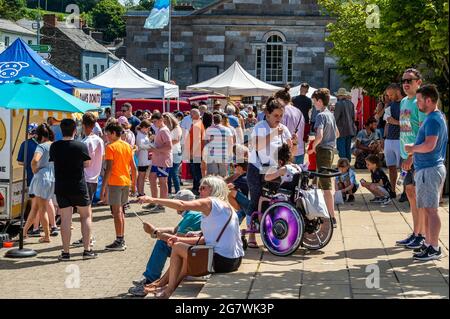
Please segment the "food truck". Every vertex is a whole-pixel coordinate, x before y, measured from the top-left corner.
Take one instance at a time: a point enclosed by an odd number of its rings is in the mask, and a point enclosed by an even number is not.
[[[91,84],[80,80],[60,70],[32,50],[23,40],[19,38],[0,54],[0,86],[5,83],[11,83],[24,76],[32,76],[47,81],[51,85],[98,107],[112,106],[112,89]],[[22,196],[23,167],[18,164],[17,157],[21,145],[25,138],[26,128],[26,111],[20,110],[10,110],[0,106],[0,233],[7,231],[13,236],[18,230],[17,224],[20,220]],[[81,115],[69,113],[45,111],[30,111],[29,123],[45,123],[48,117],[53,117],[59,120],[66,118],[79,119]]]

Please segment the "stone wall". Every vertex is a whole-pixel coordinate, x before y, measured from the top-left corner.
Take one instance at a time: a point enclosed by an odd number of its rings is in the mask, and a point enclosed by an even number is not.
[[[81,66],[81,48],[60,31],[56,28],[52,27],[44,26],[41,30],[42,35],[41,40],[41,44],[49,44],[52,48],[50,61],[55,67],[81,80],[83,70]]]
[[[331,20],[327,17],[317,15],[305,16],[293,15],[289,16],[283,15],[246,16],[241,14],[244,10],[241,5],[252,5],[254,9],[265,8],[268,2],[275,6],[280,14],[284,14],[285,7],[302,5],[311,9],[312,14],[317,6],[313,0],[279,0],[283,5],[274,4],[277,0],[231,0],[222,2],[209,8],[207,11],[188,16],[176,16],[172,18],[172,77],[181,88],[205,79],[201,77],[215,68],[218,73],[222,72],[236,60],[251,74],[256,75],[256,49],[264,45],[269,35],[275,32],[283,38],[285,47],[293,50],[293,79],[291,83],[295,85],[304,81],[309,82],[311,86],[320,87],[328,85],[328,68],[334,67],[334,62],[325,54],[331,45],[325,41],[326,26]],[[127,36],[125,42],[127,49],[127,60],[138,68],[146,68],[149,75],[163,80],[163,71],[168,62],[168,29],[160,30],[148,30],[143,28],[146,16],[127,16]],[[238,14],[230,14],[218,15],[215,7],[233,3]],[[252,3],[261,2],[264,6]]]

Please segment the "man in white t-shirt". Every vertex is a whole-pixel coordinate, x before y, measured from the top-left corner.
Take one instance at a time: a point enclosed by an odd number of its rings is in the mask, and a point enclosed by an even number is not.
[[[103,160],[105,153],[105,148],[103,139],[94,132],[95,126],[97,120],[94,114],[89,111],[82,116],[82,125],[85,137],[82,141],[87,147],[91,160],[90,165],[84,168],[84,173],[90,200],[92,204],[97,189],[98,179],[101,173]],[[72,246],[82,246],[83,244],[82,238],[72,243]],[[91,237],[91,245],[93,245],[94,241],[93,237]]]
[[[102,165],[105,152],[105,148],[103,140],[94,132],[96,121],[94,114],[88,112],[83,115],[82,122],[83,129],[86,137],[82,140],[87,146],[91,160],[90,166],[85,167],[84,171],[85,175],[85,179],[88,187],[89,194],[91,201],[92,201],[97,189],[98,179],[100,175],[102,169]]]

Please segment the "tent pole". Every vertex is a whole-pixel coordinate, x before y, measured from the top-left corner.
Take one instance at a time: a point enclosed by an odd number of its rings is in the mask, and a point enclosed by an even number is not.
[[[26,165],[28,153],[28,130],[30,115],[30,111],[31,110],[27,109],[26,117],[24,153],[24,161],[22,177],[22,183],[21,206],[20,232],[19,237],[19,249],[12,249],[6,252],[5,257],[12,258],[18,258],[33,257],[37,255],[37,252],[31,249],[23,248],[24,244],[23,232],[24,216],[26,207],[25,202],[26,180]]]
[[[172,8],[171,7],[172,5],[170,0],[169,1],[169,28],[168,51],[168,78],[167,82],[170,82],[171,78],[171,39],[172,35],[171,21]]]

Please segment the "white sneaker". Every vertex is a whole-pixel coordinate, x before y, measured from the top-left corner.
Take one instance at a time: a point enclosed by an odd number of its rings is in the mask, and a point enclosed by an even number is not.
[[[190,276],[186,276],[185,279],[187,281],[199,281],[208,280],[211,276],[210,274],[208,275],[198,277]]]

